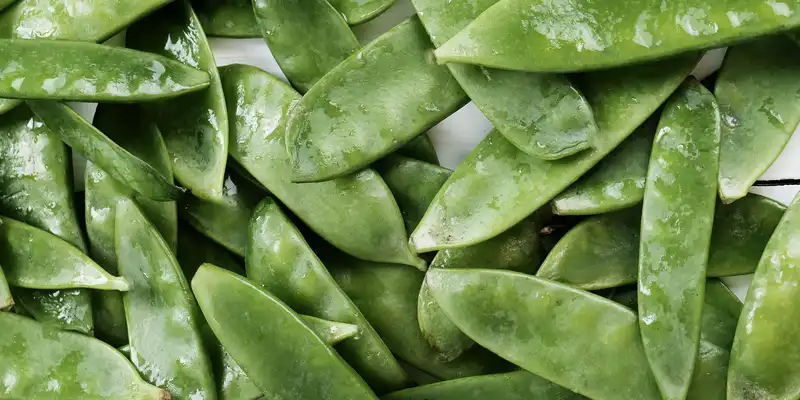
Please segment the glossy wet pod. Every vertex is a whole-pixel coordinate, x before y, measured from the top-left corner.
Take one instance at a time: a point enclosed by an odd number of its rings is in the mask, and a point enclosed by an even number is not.
[[[335,351],[320,340],[298,315],[285,304],[247,279],[209,264],[204,264],[192,280],[192,287],[205,317],[217,337],[225,348],[268,398],[349,399],[377,399],[375,395],[353,369],[339,357]],[[232,314],[231,310],[240,310]]]
[[[0,311],[4,311],[11,307],[14,303],[8,284],[7,280],[3,271],[0,266]]]
[[[476,20],[437,50],[436,54],[438,61],[476,64],[506,69],[546,72],[573,72],[611,67],[658,59],[689,51],[722,46],[754,37],[800,26],[800,4],[795,1],[781,2],[770,0],[726,0],[699,3],[685,0],[662,2],[647,0],[620,1],[604,0],[589,2],[558,2],[542,0],[502,0],[482,14]]]
[[[488,399],[499,400],[553,399],[562,400],[574,400],[586,398],[526,371],[517,371],[509,373],[479,376],[452,380],[425,385],[396,392],[383,397],[382,400],[484,400]]]
[[[209,36],[239,38],[257,38],[261,36],[261,33],[253,11],[253,2],[250,0],[197,0],[192,2],[193,6],[204,31]]]

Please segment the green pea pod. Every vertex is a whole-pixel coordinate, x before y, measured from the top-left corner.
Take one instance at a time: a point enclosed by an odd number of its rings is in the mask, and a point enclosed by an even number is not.
[[[243,227],[247,226],[254,209],[265,195],[264,191],[242,178],[230,172],[226,172],[221,202],[214,203],[191,196],[188,196],[181,200],[180,213],[182,218],[199,231],[235,254],[244,257],[247,240],[247,232]]]
[[[448,361],[441,356],[439,352],[429,345],[419,328],[419,322],[417,318],[417,299],[425,275],[419,271],[391,264],[382,264],[358,260],[347,257],[333,257],[327,263],[334,279],[364,314],[392,351],[402,360],[419,369],[440,379],[446,380],[508,371],[512,368],[501,359],[482,348],[474,348],[452,361]]]
[[[4,274],[2,268],[0,268],[0,312],[5,311],[14,305],[14,301],[6,279]]]
[[[310,248],[300,233],[281,211],[273,199],[267,198],[256,209],[251,220],[248,238],[246,261],[247,276],[293,308],[298,312],[323,318],[357,325],[361,331],[359,337],[344,343],[338,349],[344,359],[378,392],[387,392],[400,389],[408,385],[408,378],[387,347],[356,306],[337,285],[326,268]]]
[[[539,236],[538,221],[534,218],[528,218],[500,235],[485,242],[462,248],[447,249],[439,251],[429,268],[482,268],[501,269],[531,273],[536,270],[542,257]],[[475,342],[464,334],[447,316],[438,305],[431,294],[427,284],[423,281],[418,300],[418,315],[420,328],[426,340],[448,360],[455,359],[472,346]]]
[[[424,268],[423,263],[409,248],[401,214],[388,187],[374,171],[366,170],[344,178],[322,183],[295,184],[289,181],[290,169],[281,123],[291,103],[301,98],[293,89],[275,77],[256,68],[242,65],[221,67],[223,86],[227,96],[232,130],[231,155],[289,209],[314,231],[337,248],[358,258],[411,265]]]
[[[718,106],[712,94],[694,78],[689,78],[665,105],[651,154],[643,205],[639,254],[639,312],[640,326],[645,352],[657,382],[665,399],[685,399],[690,384],[699,346],[705,280],[716,201],[716,180],[719,168],[720,115]]]
[[[722,348],[707,341],[702,340],[699,347],[698,354],[691,384],[688,391],[686,400],[726,400],[726,395],[725,390],[727,382],[727,377],[730,355],[729,351]]]
[[[794,399],[800,396],[800,376],[797,361],[800,357],[800,349],[796,340],[798,311],[795,307],[790,306],[800,293],[800,289],[796,285],[800,263],[796,244],[800,237],[800,196],[797,196],[789,208],[769,241],[753,278],[737,327],[733,343],[728,380],[728,400],[761,398],[780,399]]]
[[[3,10],[11,5],[18,0],[0,0],[0,10]]]
[[[256,18],[264,38],[281,69],[291,83],[300,93],[305,93],[326,74],[356,51],[361,46],[342,15],[326,0],[258,0],[253,2]]]
[[[192,4],[203,29],[207,36],[238,38],[257,38],[261,37],[261,33],[253,11],[253,3],[249,0],[193,0]]]
[[[359,333],[359,329],[358,325],[346,323],[335,322],[309,316],[300,315],[301,320],[327,345],[332,346],[341,342],[346,339],[354,338]]]
[[[152,14],[128,29],[127,38],[129,47],[163,55],[206,72],[210,75],[211,83],[206,90],[178,98],[148,105],[163,136],[173,162],[173,171],[177,181],[190,189],[195,196],[214,202],[222,201],[224,176],[228,150],[228,120],[224,97],[214,58],[200,23],[187,0],[178,0]]]
[[[563,75],[530,73],[484,68],[466,65],[448,64],[448,68],[464,90],[497,130],[522,151],[536,157],[553,160],[577,153],[592,146],[592,139],[598,129],[588,102],[580,93]],[[439,47],[487,9],[495,4],[498,0],[414,0],[412,2],[434,45]]]
[[[74,331],[92,335],[94,330],[92,299],[86,290],[58,290],[54,291],[25,289],[12,287],[12,293],[17,310],[21,309],[41,323],[59,329]]]
[[[642,201],[643,197],[648,164],[654,138],[655,124],[646,123],[635,130],[632,135],[595,167],[552,201],[554,214],[563,215],[588,215],[601,214],[634,206]]]
[[[433,144],[428,134],[423,134],[413,139],[404,146],[397,150],[399,154],[435,165],[440,165],[439,159]]]
[[[599,130],[594,143],[594,148],[563,161],[546,161],[531,156],[521,151],[496,131],[489,134],[458,168],[437,195],[417,228],[411,236],[411,244],[419,253],[453,247],[462,247],[487,240],[507,230],[541,207],[565,189],[600,161],[626,138],[659,107],[689,73],[696,61],[696,55],[686,55],[677,59],[651,64],[587,74],[581,78],[583,91],[592,107]]]
[[[202,264],[206,263],[210,263],[240,274],[244,274],[244,269],[241,265],[241,261],[228,250],[199,232],[190,226],[181,224],[178,239],[176,256],[186,278],[191,279]]]
[[[728,51],[716,85],[715,94],[719,102],[722,115],[722,134],[719,182],[721,199],[728,204],[745,196],[753,184],[773,163],[781,153],[800,122],[800,85],[795,78],[800,72],[800,55],[795,42],[782,34],[757,40],[732,47]]]
[[[742,302],[720,281],[716,279],[710,279],[706,281],[701,329],[701,340],[706,341],[725,350],[726,352],[730,350],[732,346],[737,323],[743,307]]]
[[[348,24],[353,25],[357,25],[368,21],[376,17],[392,5],[397,0],[332,0],[330,3],[343,15]]]
[[[597,290],[627,285],[637,282],[641,217],[639,208],[593,217],[581,222],[559,241],[542,264],[536,276],[541,278],[565,283],[584,290]],[[716,208],[706,275],[710,277],[720,277],[750,274],[754,272],[762,252],[785,210],[785,206],[772,200],[753,193],[736,202],[728,205],[719,204]]]
[[[297,182],[323,181],[343,176],[362,169],[376,160],[395,150],[450,115],[465,103],[466,96],[447,69],[429,60],[430,42],[418,18],[411,17],[351,56],[328,73],[293,107],[286,123],[286,139],[293,170],[292,179]]]
[[[164,201],[175,200],[183,190],[171,184],[170,180],[153,167],[121,147],[67,106],[61,103],[45,101],[28,101],[27,103],[33,111],[45,124],[49,129],[57,135],[69,146],[106,172],[113,178],[131,188],[143,196],[156,200]]]
[[[727,0],[703,3],[680,1],[665,3],[642,0],[621,2],[613,0],[571,3],[540,2],[533,4],[526,0],[502,0],[482,14],[436,51],[437,61],[476,64],[505,69],[541,72],[573,72],[606,68],[655,60],[690,51],[718,47],[755,37],[800,26],[800,4],[789,2]]]
[[[217,337],[251,379],[269,398],[372,399],[377,398],[357,373],[328,346],[285,304],[253,283],[235,274],[209,264],[203,264],[192,281],[192,287],[205,317]],[[242,312],[232,313],[233,308]],[[262,321],[271,321],[267,325]]]
[[[199,331],[200,315],[188,284],[169,246],[135,204],[129,200],[121,200],[116,206],[115,235],[115,247],[118,267],[121,273],[131,284],[131,290],[123,296],[133,363],[147,381],[167,389],[177,398],[201,397],[205,399],[216,399],[216,391],[210,364],[204,351]]]
[[[78,333],[58,331],[24,317],[5,312],[0,314],[0,366],[0,376],[5,377],[0,382],[0,390],[6,398],[52,399],[69,398],[92,400],[109,399],[170,400],[170,394],[143,381],[128,360],[115,349],[96,339]]]

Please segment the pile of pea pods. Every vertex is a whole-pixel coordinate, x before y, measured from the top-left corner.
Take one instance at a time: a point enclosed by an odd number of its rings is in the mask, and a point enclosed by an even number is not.
[[[265,400],[521,400],[525,399],[666,400],[797,400],[800,391],[800,199],[788,206],[749,191],[783,151],[800,121],[800,0],[410,0],[416,14],[366,44],[359,41],[352,28],[382,14],[395,0],[0,0],[0,399]],[[495,127],[454,171],[441,167],[427,131],[471,101]],[[286,79],[245,64],[217,66],[207,37],[263,38]],[[719,73],[701,82],[690,75],[705,51],[728,48]],[[744,304],[719,278],[755,274]],[[98,103],[93,119],[75,111],[75,103]]]

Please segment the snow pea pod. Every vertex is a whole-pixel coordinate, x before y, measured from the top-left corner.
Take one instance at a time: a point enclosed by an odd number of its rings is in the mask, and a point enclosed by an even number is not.
[[[4,274],[2,268],[0,268],[0,311],[4,311],[13,306],[14,305],[14,301],[6,279]]]
[[[354,324],[345,323],[330,321],[310,316],[300,315],[300,319],[327,345],[332,346],[346,339],[352,338],[359,333],[359,327]]]
[[[726,202],[733,202],[746,195],[752,185],[773,163],[782,151],[800,122],[800,83],[795,79],[800,72],[800,54],[797,50],[797,44],[786,36],[778,35],[731,47],[728,51],[718,79],[715,91],[723,117],[719,183],[721,199]]]
[[[254,67],[239,65],[221,67],[224,90],[227,96],[232,129],[231,156],[263,184],[268,190],[315,232],[341,250],[356,257],[371,260],[406,264],[424,268],[421,261],[409,248],[401,214],[388,187],[374,170],[366,170],[344,178],[322,183],[295,184],[289,181],[290,169],[281,123],[291,103],[301,98],[292,88],[275,77]]]
[[[710,279],[706,281],[703,311],[701,329],[701,340],[709,342],[727,351],[731,349],[733,342],[737,323],[744,305],[733,292],[718,279]]]
[[[263,36],[281,69],[293,86],[301,93],[305,93],[326,74],[356,51],[361,45],[342,16],[327,0],[254,0],[253,5],[255,16]]]
[[[131,360],[146,380],[158,386],[162,386],[177,398],[191,398],[216,399],[216,391],[210,363],[205,353],[199,331],[200,317],[190,288],[169,246],[136,205],[131,200],[121,200],[116,206],[115,235],[115,248],[119,271],[131,283],[131,290],[123,296],[131,349]]]
[[[92,300],[87,290],[57,290],[53,291],[43,290],[34,290],[12,287],[12,294],[17,306],[41,323],[55,328],[79,332],[89,335],[93,334],[94,326]]]
[[[333,0],[330,2],[343,16],[349,25],[357,25],[368,21],[376,17],[392,5],[397,0]]]
[[[186,278],[190,280],[202,264],[207,263],[213,264],[236,273],[244,274],[244,269],[240,260],[228,250],[199,232],[192,227],[181,223],[178,239],[176,256]]]
[[[638,299],[640,327],[645,353],[665,399],[685,399],[690,384],[699,346],[701,321],[706,272],[716,203],[717,178],[719,167],[720,113],[714,96],[694,78],[689,78],[665,105],[659,124],[650,160],[643,204],[639,254]]]
[[[777,2],[770,0],[723,0],[716,2],[699,3],[687,1],[674,1],[665,3],[642,0],[620,2],[613,0],[602,0],[591,2],[561,2],[549,0],[532,3],[527,0],[502,0],[482,14],[435,52],[439,62],[470,63],[505,69],[545,72],[573,72],[606,68],[655,60],[690,51],[717,47],[759,36],[800,26],[800,4],[793,2]]]
[[[261,33],[253,11],[253,2],[250,0],[193,0],[192,4],[203,29],[207,36],[239,38],[257,38],[261,37]]]
[[[798,371],[800,352],[796,338],[798,309],[790,306],[800,295],[800,289],[796,285],[800,263],[796,244],[800,237],[800,195],[794,200],[770,239],[760,261],[749,290],[737,327],[732,349],[728,378],[728,398],[732,400],[760,398],[781,399],[796,399],[800,394],[800,381]]]
[[[596,400],[625,398],[660,399],[660,394],[644,353],[635,314],[629,309],[596,295],[520,273],[494,270],[436,268],[428,271],[426,281],[438,303],[455,324],[478,343],[528,371],[575,392]]]
[[[98,340],[82,334],[55,330],[25,317],[6,312],[0,314],[0,363],[0,375],[4,377],[0,384],[0,392],[7,398],[51,399],[76,398],[91,400],[107,399],[170,400],[170,394],[143,381],[128,360],[115,349]]]
[[[129,47],[163,55],[208,73],[211,80],[210,86],[204,91],[148,105],[163,136],[173,163],[173,171],[177,181],[191,190],[194,196],[211,201],[222,201],[222,189],[228,150],[228,120],[225,101],[215,60],[199,21],[187,0],[179,0],[150,15],[128,29],[127,40]]]
[[[192,280],[192,287],[205,317],[217,337],[251,379],[270,398],[361,399],[376,399],[375,395],[355,371],[340,358],[337,353],[319,339],[288,306],[250,281],[235,274],[209,264],[203,264]],[[231,313],[234,308],[244,312]],[[271,321],[267,325],[262,321]],[[305,360],[301,364],[296,360]]]
[[[286,123],[286,139],[292,166],[292,180],[298,182],[325,181],[357,171],[398,148],[450,115],[466,102],[466,96],[446,67],[437,65],[429,59],[430,42],[418,18],[411,17],[351,56],[328,73],[293,107]]]
[[[522,152],[496,131],[489,134],[458,168],[437,195],[417,228],[411,236],[411,243],[418,253],[452,247],[462,247],[490,239],[508,229],[532,213],[565,189],[601,160],[626,138],[663,103],[689,73],[696,61],[696,55],[688,55],[658,63],[592,73],[581,77],[583,82],[580,86],[592,107],[599,130],[592,149],[565,160],[549,161],[539,159]]]
[[[397,150],[399,154],[435,165],[440,165],[439,159],[433,144],[428,134],[423,134],[413,139],[403,147]]]
[[[106,172],[113,178],[131,188],[143,196],[156,200],[167,201],[175,199],[182,193],[182,189],[172,185],[171,180],[166,177],[153,167],[121,147],[103,133],[94,127],[77,113],[64,104],[50,101],[27,101],[28,105],[50,130],[60,137],[64,142]]]

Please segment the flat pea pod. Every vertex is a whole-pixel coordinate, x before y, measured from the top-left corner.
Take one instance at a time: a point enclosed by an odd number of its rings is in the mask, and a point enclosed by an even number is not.
[[[687,393],[686,400],[726,400],[726,395],[725,390],[727,382],[727,377],[730,355],[729,351],[703,339],[699,344],[698,354],[691,384]]]
[[[558,159],[591,148],[593,138],[598,129],[588,102],[574,86],[561,74],[541,74],[502,70],[460,64],[447,64],[448,68],[464,90],[497,130],[522,151],[533,156],[545,159]],[[495,4],[498,0],[413,0],[413,4],[434,45],[439,47],[487,9]]]
[[[12,287],[12,294],[16,303],[16,309],[21,309],[42,324],[58,329],[80,332],[89,335],[94,335],[94,325],[92,299],[89,293],[85,290],[35,290]]]
[[[169,246],[136,205],[131,200],[121,200],[116,206],[115,235],[115,248],[119,271],[131,283],[131,290],[123,296],[131,349],[131,360],[147,381],[167,389],[175,398],[184,399],[199,398],[215,400],[217,394],[211,370],[211,365],[205,353],[199,331],[200,315],[188,284]]]
[[[267,198],[255,209],[249,228],[246,261],[247,277],[261,285],[298,312],[323,318],[357,325],[361,331],[359,337],[342,344],[338,350],[344,359],[380,394],[409,386],[408,378],[387,347],[359,310],[336,283],[326,268],[305,241],[301,234],[282,212],[274,200]]]
[[[233,65],[221,68],[223,86],[228,99],[230,125],[232,130],[231,155],[271,193],[315,232],[339,249],[358,258],[411,265],[424,269],[423,263],[409,248],[401,214],[388,187],[374,170],[365,170],[351,176],[323,183],[294,184],[289,181],[290,169],[281,122],[292,102],[301,98],[292,88],[272,75],[250,66]]]
[[[413,139],[403,147],[397,150],[399,154],[435,165],[440,165],[439,159],[429,134],[423,134]]]
[[[431,44],[418,18],[412,16],[349,57],[326,75],[293,107],[286,123],[286,137],[292,168],[292,180],[296,182],[309,182],[330,180],[358,171],[413,139],[454,112],[466,102],[466,96],[446,67],[437,65],[428,58]]]
[[[714,96],[694,78],[689,78],[665,105],[659,124],[650,159],[643,203],[639,253],[638,300],[640,326],[645,352],[657,382],[665,399],[685,399],[690,384],[699,346],[704,291],[708,258],[716,203],[717,177],[719,167],[720,113]]]
[[[360,399],[376,399],[375,395],[355,371],[328,346],[284,303],[252,282],[225,270],[205,263],[192,280],[192,288],[208,323],[220,341],[247,374],[268,398]],[[231,313],[234,308],[244,312]],[[267,325],[262,321],[271,321]],[[296,360],[305,360],[301,364]]]
[[[261,37],[261,32],[254,15],[252,1],[248,0],[193,0],[192,4],[203,29],[207,36],[238,38],[257,38]]]
[[[115,349],[98,340],[82,334],[55,330],[25,317],[3,312],[0,316],[0,358],[0,373],[4,378],[0,383],[0,391],[8,398],[52,399],[75,398],[90,400],[109,399],[170,400],[170,394],[143,381],[128,360]]]
[[[542,255],[537,218],[531,217],[516,225],[506,232],[485,242],[462,248],[452,248],[439,251],[429,268],[479,268],[500,269],[532,273],[538,268]],[[475,343],[456,326],[452,323],[433,298],[427,285],[424,281],[418,297],[418,315],[420,328],[426,340],[448,360],[455,359]]]
[[[357,25],[368,21],[376,17],[392,5],[397,0],[332,0],[331,3],[344,17],[348,24],[353,25]]]
[[[728,51],[715,88],[715,94],[720,106],[722,117],[722,133],[719,183],[720,197],[727,203],[735,201],[745,196],[755,181],[773,164],[784,148],[800,122],[800,85],[795,78],[800,72],[800,55],[797,51],[797,44],[785,36],[779,35],[760,39],[732,47]]]
[[[28,105],[50,130],[69,146],[106,172],[116,180],[130,187],[141,195],[155,200],[164,201],[174,200],[184,192],[171,183],[171,179],[166,177],[153,167],[120,146],[66,105],[61,103],[46,101],[27,101]]]
[[[168,5],[128,28],[127,39],[129,47],[163,55],[208,73],[212,82],[206,90],[166,101],[153,103],[148,106],[163,136],[173,163],[173,170],[176,180],[191,190],[194,196],[211,201],[222,201],[222,189],[228,150],[228,119],[224,97],[215,60],[200,23],[187,0],[179,0]]]
[[[479,344],[530,372],[582,395],[597,400],[626,398],[649,399],[662,399],[647,362],[638,329],[637,318],[633,311],[599,296],[524,274],[497,270],[463,269],[438,269],[428,270],[426,281],[435,299],[452,321]]]
[[[794,200],[770,239],[759,263],[748,292],[734,338],[728,377],[728,398],[732,400],[760,398],[781,399],[796,399],[800,393],[800,380],[797,372],[800,359],[800,350],[796,341],[798,309],[789,306],[800,296],[800,289],[796,285],[800,263],[796,244],[800,237],[800,195]]]
[[[326,74],[356,51],[361,45],[342,16],[327,0],[255,0],[252,5],[263,36],[282,71],[295,88],[301,93],[305,93]]]
[[[619,2],[612,0],[561,3],[552,1],[543,1],[532,4],[526,0],[502,0],[481,15],[436,51],[437,61],[476,64],[505,69],[541,72],[574,72],[606,68],[661,59],[690,51],[718,47],[755,37],[800,26],[800,4],[765,1],[730,0],[701,4],[683,1],[664,3],[642,0]]]
[[[437,195],[417,228],[411,236],[411,243],[418,253],[453,247],[462,247],[487,240],[507,230],[531,214],[568,187],[611,152],[663,103],[689,73],[696,61],[696,55],[686,55],[679,58],[658,63],[592,73],[581,77],[583,92],[592,107],[599,130],[593,148],[562,161],[546,161],[531,156],[521,151],[496,131],[489,134],[456,170]]]
[[[0,311],[4,311],[8,309],[14,305],[14,301],[6,279],[4,274],[2,268],[0,268]]]
[[[359,333],[359,329],[358,325],[331,321],[309,316],[301,315],[300,318],[325,344],[332,346],[346,340],[354,337]]]
[[[485,399],[506,400],[548,399],[569,400],[585,399],[585,397],[572,392],[544,379],[526,371],[517,371],[507,373],[470,377],[452,380],[406,389],[383,396],[381,400],[481,400]]]
[[[221,201],[217,203],[208,201],[192,196],[185,196],[180,203],[180,214],[182,218],[199,231],[235,254],[244,257],[247,240],[247,230],[242,228],[247,226],[255,207],[265,196],[264,191],[231,171],[226,172]]]
[[[475,347],[454,360],[449,361],[442,357],[440,353],[429,345],[419,328],[419,322],[417,318],[417,299],[424,277],[422,272],[396,265],[370,262],[353,259],[345,256],[333,256],[325,262],[337,283],[364,314],[389,347],[400,359],[417,368],[440,379],[447,380],[493,373],[511,371],[511,366],[483,348]]]
[[[554,213],[561,215],[592,215],[606,213],[634,206],[642,201],[643,197],[648,165],[654,137],[655,125],[646,122],[595,167],[566,190],[553,199],[552,204]]]
[[[631,209],[592,217],[580,223],[566,234],[550,252],[537,273],[538,277],[565,283],[584,290],[597,290],[627,285],[637,282],[641,216],[639,209]],[[753,193],[740,200],[729,205],[719,204],[716,208],[706,275],[710,277],[720,277],[750,274],[754,272],[762,252],[785,210],[785,205]]]
[[[736,326],[743,308],[743,304],[734,293],[718,279],[710,279],[706,281],[701,329],[701,340],[709,342],[727,351],[732,348]]]

